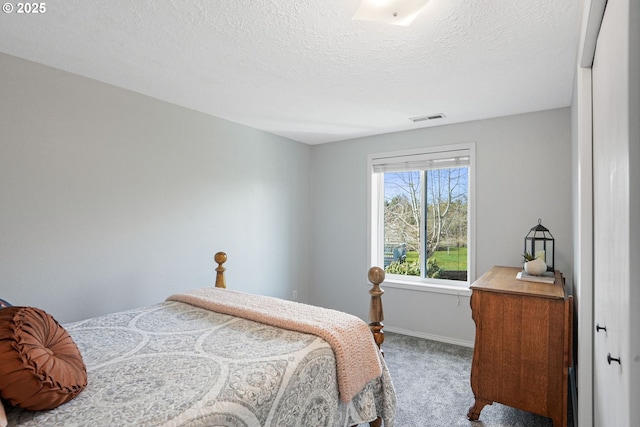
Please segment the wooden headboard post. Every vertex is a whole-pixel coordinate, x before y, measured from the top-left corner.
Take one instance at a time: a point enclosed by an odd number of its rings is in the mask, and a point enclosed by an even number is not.
[[[217,252],[214,257],[215,262],[218,263],[218,267],[216,269],[216,276],[215,287],[220,288],[226,288],[226,283],[224,273],[226,269],[222,266],[227,260],[227,256],[225,252]]]
[[[383,322],[384,319],[381,296],[384,294],[384,290],[379,286],[385,280],[385,273],[383,269],[379,267],[371,267],[368,272],[368,279],[374,285],[369,292],[371,296],[369,315],[369,326],[374,337],[376,343],[383,353],[381,346],[384,341]]]

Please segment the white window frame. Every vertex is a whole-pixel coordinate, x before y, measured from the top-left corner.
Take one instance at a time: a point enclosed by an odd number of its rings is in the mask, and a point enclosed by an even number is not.
[[[367,220],[368,230],[369,266],[375,265],[383,266],[384,260],[379,258],[384,246],[384,235],[382,218],[384,214],[383,192],[383,174],[374,172],[374,165],[384,162],[402,162],[435,158],[450,157],[463,151],[469,152],[468,195],[468,222],[467,281],[448,280],[391,274],[387,274],[384,282],[385,286],[433,292],[462,295],[470,295],[469,286],[475,279],[476,250],[475,189],[475,142],[445,145],[431,146],[415,149],[369,154],[367,171],[368,175],[368,216]]]

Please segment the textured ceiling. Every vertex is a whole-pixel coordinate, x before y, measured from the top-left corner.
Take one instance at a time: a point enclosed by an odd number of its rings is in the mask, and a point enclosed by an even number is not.
[[[0,51],[87,77],[302,142],[314,144],[390,132],[562,107],[570,105],[578,38],[579,0],[431,0],[409,28],[352,20],[360,0],[165,0],[159,1],[91,0],[47,1],[45,14],[0,14]],[[443,112],[445,119],[413,123],[409,118]]]

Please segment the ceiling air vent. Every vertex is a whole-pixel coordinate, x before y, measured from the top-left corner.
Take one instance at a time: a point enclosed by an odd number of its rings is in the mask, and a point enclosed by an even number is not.
[[[410,118],[409,120],[413,121],[414,123],[431,120],[441,119],[445,117],[445,115],[441,113],[437,113],[437,114],[428,115]]]

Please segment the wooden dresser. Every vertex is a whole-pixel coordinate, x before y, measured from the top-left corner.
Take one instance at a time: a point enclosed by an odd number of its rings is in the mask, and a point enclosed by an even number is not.
[[[495,266],[473,283],[471,301],[472,317],[476,325],[475,344],[471,372],[471,385],[475,399],[474,405],[469,409],[468,416],[469,420],[477,420],[484,406],[496,402],[551,418],[555,427],[567,427],[568,370],[571,362],[572,310],[572,297],[566,294],[562,274],[556,270],[554,284],[521,281],[515,278],[521,268]]]

